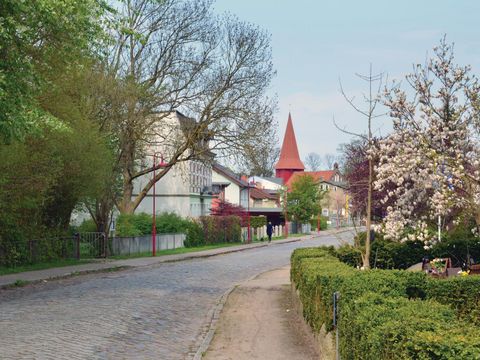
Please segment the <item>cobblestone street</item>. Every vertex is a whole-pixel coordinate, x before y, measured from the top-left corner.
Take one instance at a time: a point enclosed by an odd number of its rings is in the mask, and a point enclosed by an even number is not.
[[[234,285],[260,273],[289,264],[290,253],[297,247],[338,244],[339,238],[349,241],[353,234],[346,232],[340,234],[319,237],[294,243],[280,244],[208,258],[160,264],[155,266],[109,273],[92,274],[44,283],[0,292],[0,359],[188,359],[197,349],[201,334],[208,323],[209,313],[222,294]]]

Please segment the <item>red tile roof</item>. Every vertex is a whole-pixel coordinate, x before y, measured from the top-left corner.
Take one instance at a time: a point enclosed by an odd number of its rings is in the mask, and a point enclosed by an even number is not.
[[[289,114],[287,125],[283,142],[279,161],[274,168],[278,170],[281,169],[302,170],[305,168],[304,165],[300,159],[295,135],[292,121],[290,113]]]
[[[323,170],[325,171],[307,172],[295,172],[290,178],[287,182],[286,185],[290,189],[291,185],[299,176],[308,175],[312,176],[316,181],[332,181],[332,179],[337,172],[336,170]]]
[[[268,199],[275,200],[279,197],[275,196],[277,195],[271,194],[261,189],[255,187],[250,189],[250,197],[254,199]]]

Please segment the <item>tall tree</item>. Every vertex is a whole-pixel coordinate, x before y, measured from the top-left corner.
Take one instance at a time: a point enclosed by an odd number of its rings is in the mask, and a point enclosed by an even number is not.
[[[131,92],[122,109],[121,126],[117,135],[119,142],[118,161],[122,176],[122,195],[116,204],[121,212],[130,213],[135,210],[156,181],[160,180],[173,166],[186,160],[201,159],[211,151],[221,154],[240,154],[245,144],[262,144],[262,140],[272,127],[274,102],[266,97],[265,93],[274,74],[271,59],[270,37],[256,26],[241,21],[230,15],[214,16],[211,9],[211,1],[205,0],[122,0],[118,9],[115,45],[112,50],[109,65],[110,72],[122,80]],[[153,146],[161,150],[169,166],[161,168],[138,166]],[[187,130],[169,122],[168,118],[173,110],[179,110],[187,116],[196,120],[190,122]],[[140,177],[150,173],[159,169],[154,177],[134,196],[134,181]]]
[[[25,134],[29,130],[42,122],[55,120],[38,105],[36,96],[43,87],[48,85],[47,73],[55,71],[56,66],[55,62],[71,63],[81,53],[89,52],[101,32],[99,18],[103,12],[103,7],[99,1],[93,0],[43,0],[29,1],[3,0],[0,4],[0,69],[0,142],[8,142]]]
[[[321,201],[325,193],[325,192],[321,190],[318,182],[310,174],[303,174],[305,175],[298,176],[292,184],[291,189],[286,196],[287,200],[286,204],[289,217],[300,223],[308,223],[311,218],[318,215],[321,211]]]

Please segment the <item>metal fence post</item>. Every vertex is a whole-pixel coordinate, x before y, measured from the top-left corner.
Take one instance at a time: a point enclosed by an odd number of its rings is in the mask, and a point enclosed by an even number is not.
[[[338,319],[338,301],[340,297],[340,296],[339,292],[334,292],[333,295],[333,325],[335,329],[336,337],[335,345],[336,349],[336,360],[340,360],[339,347],[339,340]]]
[[[79,233],[75,233],[74,235],[75,243],[75,249],[76,247],[75,256],[78,261],[80,258],[80,235]]]

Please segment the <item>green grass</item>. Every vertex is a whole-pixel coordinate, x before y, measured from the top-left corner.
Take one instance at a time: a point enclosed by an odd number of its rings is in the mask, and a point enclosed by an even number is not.
[[[215,249],[219,248],[235,246],[242,245],[242,243],[223,243],[221,244],[217,244],[201,246],[202,247],[180,248],[157,251],[155,256],[163,256],[168,255],[189,253],[202,251]],[[127,255],[121,255],[111,256],[108,258],[117,260],[124,259],[137,258],[144,257],[148,257],[152,256],[151,250],[147,252],[139,253],[135,253]]]
[[[0,267],[0,275],[5,275],[23,272],[29,271],[42,270],[50,268],[61,267],[83,264],[91,262],[91,260],[81,260],[69,259],[67,260],[60,260],[49,262],[39,263],[28,265],[23,265],[15,267]]]

